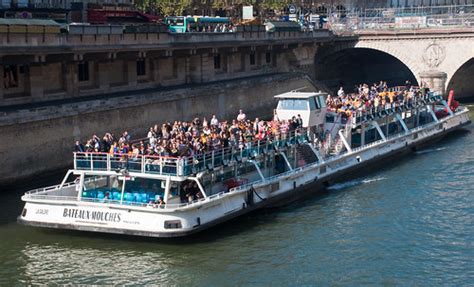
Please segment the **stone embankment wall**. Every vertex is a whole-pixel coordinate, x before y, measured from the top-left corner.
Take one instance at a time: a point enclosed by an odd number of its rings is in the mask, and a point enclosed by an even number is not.
[[[234,119],[241,107],[251,118],[272,115],[272,110],[276,104],[273,95],[306,86],[310,91],[315,89],[308,77],[301,74],[285,73],[237,80],[158,91],[145,91],[131,95],[109,98],[99,97],[95,100],[61,104],[33,109],[21,110],[0,115],[0,157],[2,161],[0,168],[0,184],[14,183],[15,181],[48,171],[72,167],[74,140],[78,139],[85,140],[96,134],[101,138],[105,132],[112,132],[119,136],[125,129],[135,138],[144,138],[149,127],[166,121],[183,120],[190,120],[195,117],[211,117],[214,112],[219,119]]]

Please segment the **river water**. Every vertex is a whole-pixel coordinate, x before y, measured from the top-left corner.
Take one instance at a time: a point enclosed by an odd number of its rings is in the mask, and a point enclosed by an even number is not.
[[[368,170],[366,175],[331,187],[319,195],[279,208],[265,210],[247,215],[187,239],[173,240],[162,240],[37,229],[18,225],[15,220],[22,207],[19,197],[26,189],[57,183],[62,175],[53,174],[36,181],[18,183],[15,188],[3,190],[0,205],[0,286],[32,284],[150,284],[207,286],[252,285],[281,286],[335,284],[340,285],[473,285],[474,279],[474,124],[450,135],[437,143],[376,170]]]

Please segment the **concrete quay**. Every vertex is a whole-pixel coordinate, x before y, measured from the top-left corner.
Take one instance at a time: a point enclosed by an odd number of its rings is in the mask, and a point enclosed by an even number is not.
[[[198,84],[184,87],[139,91],[130,95],[99,95],[97,99],[57,102],[36,107],[30,105],[22,109],[3,110],[0,117],[0,135],[1,133],[0,156],[2,163],[0,167],[0,184],[11,184],[20,179],[56,169],[72,167],[72,155],[74,140],[88,138],[95,134],[101,136],[106,132],[121,133],[126,130],[135,138],[145,137],[147,129],[152,125],[175,120],[190,120],[195,117],[209,117],[215,113],[219,119],[234,119],[240,108],[244,109],[249,117],[271,116],[276,103],[272,95],[303,87],[315,89],[309,77],[300,73],[279,73],[264,76],[222,81],[210,84]]]

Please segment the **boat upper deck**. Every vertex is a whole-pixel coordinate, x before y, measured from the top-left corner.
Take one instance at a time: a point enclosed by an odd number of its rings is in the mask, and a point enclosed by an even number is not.
[[[329,112],[336,114],[336,117],[341,117],[341,122],[346,123],[349,118],[353,129],[365,123],[384,118],[388,116],[397,114],[420,108],[430,104],[439,104],[447,107],[447,104],[440,93],[432,92],[427,93],[427,94],[412,98],[410,101],[402,101],[398,102],[396,101],[375,107],[352,110],[328,109]],[[333,122],[335,119],[332,119]]]
[[[182,177],[191,176],[203,171],[209,171],[236,162],[240,163],[248,159],[252,159],[275,150],[281,149],[297,143],[313,142],[308,129],[300,127],[296,130],[283,134],[274,135],[264,139],[247,142],[241,147],[230,147],[213,150],[188,156],[177,157],[154,155],[144,155],[129,153],[82,152],[74,152],[74,169],[92,171],[116,171],[125,170],[138,173]],[[409,102],[397,102],[368,110],[344,111],[332,111],[337,114],[335,121],[340,116],[342,123],[351,125],[355,128],[364,123],[384,118],[391,115],[419,108],[431,104],[446,104],[441,95],[436,93],[428,93]],[[343,122],[342,117],[347,117]],[[325,154],[323,150],[321,154]]]
[[[88,171],[116,171],[125,170],[132,172],[147,174],[182,177],[190,176],[206,170],[212,170],[223,166],[227,166],[233,162],[241,163],[248,159],[252,159],[264,154],[290,146],[297,143],[304,143],[310,141],[307,129],[301,128],[286,134],[246,143],[243,147],[239,148],[233,147],[224,148],[190,156],[180,157],[175,157],[151,155],[138,155],[118,153],[88,152],[74,152],[74,169]]]

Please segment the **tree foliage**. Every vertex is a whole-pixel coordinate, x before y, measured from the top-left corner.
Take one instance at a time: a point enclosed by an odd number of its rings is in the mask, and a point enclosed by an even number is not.
[[[184,11],[192,6],[193,2],[192,0],[135,0],[135,6],[139,9],[143,11],[148,11],[158,12],[164,16],[178,15],[182,15]]]
[[[290,4],[297,1],[292,0],[135,0],[134,3],[137,8],[143,11],[149,11],[158,12],[164,16],[175,15],[181,15],[186,11],[192,11],[197,8],[201,8],[205,7],[213,9],[217,9],[234,10],[241,9],[241,6],[252,5],[259,15],[266,14],[265,12],[270,10],[277,11],[281,11]]]

